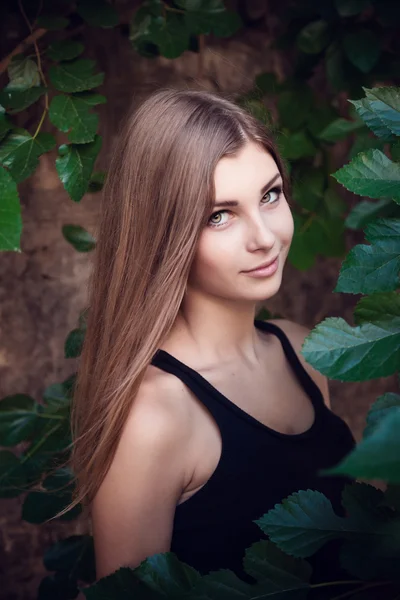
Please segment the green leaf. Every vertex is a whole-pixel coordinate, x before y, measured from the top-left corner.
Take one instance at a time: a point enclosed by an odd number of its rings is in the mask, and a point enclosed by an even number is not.
[[[371,108],[387,128],[396,136],[400,136],[400,88],[392,87],[380,87],[371,89],[365,88],[364,89]]]
[[[6,88],[8,90],[25,90],[35,86],[39,86],[41,81],[37,63],[33,60],[24,56],[23,54],[19,54],[12,57],[8,67],[8,75],[10,80]]]
[[[46,388],[43,394],[43,398],[47,404],[53,407],[58,408],[68,408],[70,404],[71,399],[68,386],[65,382],[63,383],[58,383],[52,384]]]
[[[0,207],[0,251],[20,251],[20,240],[22,228],[21,210],[16,183],[5,169],[0,167],[0,196],[1,200]]]
[[[324,172],[320,169],[307,169],[297,174],[293,181],[293,198],[302,207],[313,212],[322,201],[323,191],[325,180]]]
[[[94,141],[84,144],[71,144],[67,146],[61,146],[59,149],[60,156],[56,159],[56,168],[60,178],[65,188],[73,201],[79,202],[88,189],[90,179],[96,159],[101,147],[102,138],[96,134]]]
[[[189,46],[189,32],[185,20],[181,15],[175,14],[170,14],[164,22],[160,26],[156,36],[151,38],[158,46],[162,55],[167,58],[173,59],[179,57]]]
[[[49,76],[55,88],[60,91],[70,93],[79,92],[92,89],[102,84],[104,79],[104,73],[94,73],[95,61],[87,59],[78,59],[70,62],[64,62],[60,64],[51,66],[49,70]]]
[[[64,225],[62,228],[62,232],[65,239],[79,252],[88,252],[93,250],[96,246],[96,242],[92,235],[86,230],[82,226],[75,225],[69,224],[71,225]]]
[[[79,42],[72,40],[61,40],[59,41],[55,41],[51,43],[47,50],[47,55],[52,59],[56,61],[63,61],[72,60],[76,58],[83,53],[84,49],[84,45]]]
[[[280,137],[281,151],[284,157],[289,160],[297,160],[304,157],[314,156],[317,151],[316,147],[312,141],[304,131],[300,131],[289,135]]]
[[[256,76],[255,81],[255,87],[259,89],[265,93],[276,93],[280,86],[276,75],[272,72],[266,72],[260,74]]]
[[[38,159],[40,155],[54,148],[55,144],[55,137],[48,133],[41,132],[34,138],[25,129],[16,129],[8,134],[0,146],[0,161],[3,166],[7,167],[15,181],[19,183],[33,173],[38,165]]]
[[[332,107],[328,105],[323,105],[321,106],[318,102],[318,106],[314,108],[316,109],[311,111],[307,117],[306,124],[308,130],[314,137],[318,138],[319,133],[329,125],[333,121],[338,117],[336,110]]]
[[[79,95],[60,95],[54,96],[49,108],[49,117],[52,123],[61,131],[68,133],[68,139],[73,143],[79,144],[93,141],[98,127],[98,115],[90,112],[90,108],[97,104],[101,104],[106,102],[106,98],[102,95],[88,92],[84,92]]]
[[[82,18],[90,25],[94,27],[110,28],[118,25],[119,19],[118,14],[113,6],[104,0],[80,0],[77,7],[77,11]]]
[[[74,535],[59,541],[44,552],[43,561],[45,568],[49,571],[61,571],[66,572],[80,580],[87,581],[95,581],[95,561],[93,537],[89,535]]]
[[[357,15],[370,6],[370,0],[335,0],[336,8],[340,16],[345,17]]]
[[[47,88],[41,86],[37,86],[26,89],[11,89],[7,87],[0,92],[0,104],[11,114],[17,113],[25,109],[35,103],[47,90]]]
[[[322,20],[313,21],[307,24],[299,33],[297,37],[297,45],[301,51],[311,54],[319,54],[327,46],[330,40],[331,34],[328,23],[321,19]]]
[[[390,319],[394,316],[400,316],[400,295],[396,292],[389,292],[387,293],[377,293],[370,296],[366,296],[360,299],[355,308],[354,315],[355,323],[359,325],[365,322],[372,322],[386,319]]]
[[[296,213],[293,213],[294,227],[294,234],[289,251],[288,258],[289,262],[296,268],[300,270],[305,270],[310,268],[315,262],[315,255],[308,242],[308,228],[306,228],[307,218]]]
[[[243,25],[243,23],[238,13],[232,10],[226,10],[226,11],[219,13],[213,15],[212,20],[212,26],[211,30],[214,35],[218,37],[229,37],[233,35],[241,29]]]
[[[386,510],[379,505],[384,501],[384,495],[382,491],[367,483],[354,482],[349,484],[346,484],[342,492],[342,505],[346,510],[349,515],[356,518],[358,522],[363,521],[368,530],[374,525],[372,521],[376,519],[386,521],[389,514]]]
[[[343,46],[346,56],[354,66],[364,73],[368,73],[376,64],[381,54],[381,44],[379,38],[370,30],[360,28],[357,32],[346,34],[343,41]]]
[[[400,284],[399,276],[400,266],[400,240],[396,241],[390,240],[384,240],[371,245],[358,245],[351,250],[344,261],[342,265],[338,281],[336,286],[334,292],[350,293],[357,294],[369,294],[377,292],[385,292],[395,290]]]
[[[321,140],[330,142],[334,142],[341,139],[345,138],[351,133],[360,129],[364,127],[364,123],[357,122],[342,118],[338,118],[321,131],[318,136]]]
[[[65,358],[75,358],[80,356],[85,335],[85,332],[80,329],[73,329],[68,335],[65,344],[64,353],[65,351]]]
[[[47,29],[51,31],[55,31],[65,29],[69,23],[69,19],[63,17],[48,15],[40,15],[37,20],[37,27]]]
[[[385,504],[400,512],[400,485],[395,485],[389,484],[385,492]]]
[[[400,204],[400,165],[391,161],[383,152],[373,149],[363,153],[358,154],[351,162],[332,174],[342,185],[352,192],[372,198],[390,197]]]
[[[29,438],[33,431],[36,424],[37,415],[36,404],[33,398],[27,395],[21,394],[17,394],[3,398],[0,403],[0,437],[2,446],[13,446]]]
[[[308,583],[311,577],[312,571],[310,564],[303,560],[295,558],[284,553],[276,546],[268,540],[263,540],[253,543],[251,547],[246,549],[243,564],[245,571],[255,579],[260,584],[268,584],[268,588],[280,599],[280,593],[287,592],[289,587],[291,590],[300,589],[309,589]]]
[[[10,130],[12,128],[12,124],[5,113],[4,107],[0,105],[0,142]]]
[[[11,498],[19,496],[25,489],[27,482],[26,475],[18,457],[11,451],[2,450],[0,453],[0,498]]]
[[[350,519],[346,520],[336,515],[333,510],[331,502],[321,492],[312,490],[301,490],[290,495],[259,519],[254,521],[269,538],[283,551],[296,557],[306,557],[312,555],[327,542],[332,539],[342,536],[346,530],[346,521],[350,524]]]
[[[325,190],[323,198],[324,204],[325,209],[328,216],[334,218],[339,218],[342,220],[344,212],[346,211],[347,205],[343,198],[334,190],[330,188]]]
[[[366,417],[367,425],[363,433],[363,437],[364,439],[370,436],[374,432],[381,422],[387,415],[392,413],[400,408],[400,395],[393,393],[386,393],[376,399],[371,407]]]
[[[398,274],[400,265],[399,261],[400,249],[400,219],[380,219],[367,224],[365,231],[365,237],[372,245],[359,245],[352,249],[346,258],[342,266],[337,286],[334,291],[350,293],[360,293],[367,294],[377,292],[383,292],[395,290],[398,286],[399,282]]]
[[[355,477],[369,479],[378,479],[393,483],[400,483],[400,408],[396,408],[389,412],[380,422],[371,434],[360,442],[354,450],[338,465],[331,469],[325,471],[326,474],[343,474]]]
[[[285,127],[293,131],[297,129],[305,123],[312,111],[313,105],[313,98],[312,93],[309,88],[302,87],[296,88],[292,90],[285,90],[279,95],[277,104],[279,116],[279,121],[282,127]],[[296,110],[293,110],[293,106],[296,106]],[[305,135],[303,131],[298,133]]]
[[[379,111],[380,105],[377,103],[367,98],[363,98],[359,100],[349,100],[354,106],[357,112],[367,125],[374,133],[378,138],[382,138],[383,141],[391,141],[394,137],[390,129],[384,124],[379,115]]]
[[[384,198],[375,202],[364,200],[356,204],[345,220],[345,224],[349,229],[360,230],[362,229],[373,220],[383,217],[395,216],[394,211],[397,206],[390,198]]]
[[[25,498],[22,509],[22,519],[30,523],[40,524],[52,518],[59,512],[65,509],[72,501],[72,495],[74,484],[74,478],[68,469],[59,469],[52,474],[44,479],[43,483],[44,491],[32,491]],[[81,512],[81,506],[77,505],[59,518],[61,520],[71,520],[76,518]]]
[[[400,318],[395,318],[390,321],[385,320],[372,323],[366,323],[356,327],[351,327],[342,318],[330,317],[317,325],[306,338],[302,350],[303,357],[317,370],[328,377],[341,381],[365,381],[380,377],[388,377],[397,371],[400,357]]]
[[[98,171],[93,173],[90,179],[88,190],[88,193],[96,193],[102,190],[102,189],[104,185],[107,173],[103,171]]]

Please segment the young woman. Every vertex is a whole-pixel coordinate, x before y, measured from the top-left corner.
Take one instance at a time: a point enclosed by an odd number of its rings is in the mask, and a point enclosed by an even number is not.
[[[77,481],[76,499],[89,509],[95,546],[97,579],[125,566],[135,567],[152,554],[169,551],[203,573],[228,567],[248,582],[255,581],[243,572],[242,561],[247,546],[266,537],[254,522],[291,493],[304,489],[320,490],[330,499],[336,511],[341,514],[340,496],[346,478],[317,476],[318,470],[336,464],[354,447],[354,438],[345,423],[329,409],[328,380],[306,363],[300,352],[307,328],[287,320],[257,321],[257,308],[278,292],[293,233],[288,177],[271,136],[262,124],[227,98],[207,92],[164,89],[150,95],[128,119],[112,160],[105,192],[91,284],[87,327],[73,406],[73,466]],[[315,582],[336,571],[335,554],[329,544],[312,559]]]

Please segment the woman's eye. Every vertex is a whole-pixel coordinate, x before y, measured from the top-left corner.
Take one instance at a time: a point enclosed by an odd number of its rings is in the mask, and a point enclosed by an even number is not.
[[[280,198],[281,194],[283,190],[280,186],[270,189],[263,197],[263,201],[264,199],[268,200],[262,204],[275,204]],[[223,215],[227,215],[228,211],[220,211],[215,213],[210,217],[209,222],[209,226],[212,228],[216,228],[223,225],[228,221],[222,221],[221,218]],[[220,219],[216,222],[212,220],[216,218]]]
[[[263,199],[269,196],[267,204],[272,204],[278,201],[282,192],[282,188],[280,187],[275,187],[268,191],[263,197]]]

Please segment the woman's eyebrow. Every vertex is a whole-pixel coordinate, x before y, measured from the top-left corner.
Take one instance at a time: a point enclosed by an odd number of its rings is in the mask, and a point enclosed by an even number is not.
[[[214,208],[221,207],[231,207],[238,206],[239,202],[235,200],[219,200],[214,204]],[[263,186],[260,191],[260,195],[262,195],[266,192],[267,192],[270,187],[277,179],[281,177],[281,173],[277,172],[272,179]]]

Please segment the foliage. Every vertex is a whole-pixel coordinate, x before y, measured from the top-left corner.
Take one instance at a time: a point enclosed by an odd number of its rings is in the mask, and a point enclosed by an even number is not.
[[[391,75],[394,62],[390,44],[384,44],[396,19],[396,7],[389,2],[374,3],[363,0],[337,0],[320,6],[296,7],[287,32],[297,44],[293,76],[282,83],[270,72],[258,75],[254,89],[237,100],[273,128],[293,178],[295,234],[289,259],[298,268],[310,268],[317,255],[344,256],[343,227],[364,228],[370,245],[353,248],[343,264],[336,291],[372,295],[361,300],[355,309],[355,329],[338,319],[328,319],[313,331],[303,351],[308,361],[326,375],[351,381],[396,373],[398,355],[397,256],[399,141],[399,89],[391,87],[365,88],[365,98],[351,101],[350,113],[344,117],[334,99],[322,100],[304,83],[319,60],[324,62],[332,90],[345,89]],[[398,394],[387,394],[378,399],[369,412],[364,440],[336,471],[362,477],[386,479],[390,484],[385,494],[364,483],[347,487],[342,500],[350,515],[346,520],[335,515],[327,499],[310,490],[298,491],[260,519],[259,528],[270,537],[245,550],[244,568],[258,582],[250,587],[226,569],[203,577],[169,553],[153,555],[134,570],[125,568],[83,590],[87,598],[114,597],[156,597],[217,598],[237,596],[275,598],[304,597],[317,587],[310,585],[310,566],[305,559],[328,539],[344,537],[342,563],[356,579],[357,598],[364,598],[371,588],[393,580],[399,594],[395,565],[399,558],[399,451],[396,433],[399,403]],[[76,3],[64,3],[63,12],[46,1],[41,15],[25,15],[32,31],[44,27],[49,44],[34,43],[34,55],[16,54],[8,65],[9,82],[0,93],[0,250],[19,252],[22,224],[17,185],[34,173],[41,155],[54,152],[56,135],[42,131],[44,124],[65,141],[58,146],[54,166],[70,199],[79,203],[86,193],[101,190],[106,174],[93,169],[101,147],[97,108],[107,101],[96,89],[103,84],[104,76],[85,54],[85,27],[118,28],[121,20],[113,5],[103,0],[81,0]],[[73,477],[63,465],[70,449],[69,413],[75,377],[47,387],[40,403],[21,393],[0,400],[0,436],[4,450],[0,451],[0,496],[10,498],[25,493],[21,518],[31,523],[42,524],[70,503]],[[224,37],[235,33],[242,24],[237,14],[226,10],[221,0],[144,0],[129,24],[129,38],[134,50],[150,58],[160,55],[174,59],[186,50],[200,52],[204,35]],[[76,598],[79,586],[95,581],[93,542],[91,536],[71,536],[49,549],[44,558],[45,567],[52,572],[41,583],[37,598]],[[331,149],[337,141],[352,139],[351,163],[335,173],[335,180],[355,192],[377,201],[363,199],[345,219],[346,206],[331,177]],[[81,225],[65,224],[61,234],[79,253],[94,250],[96,241]],[[81,314],[77,328],[70,332],[65,342],[65,358],[79,357],[85,330],[85,313]],[[40,104],[42,112],[36,127],[31,132],[15,125],[16,114],[34,114]],[[68,521],[78,517],[79,507],[60,517]],[[296,531],[305,537],[304,548],[296,547]],[[24,447],[17,455],[10,449],[20,444]],[[279,46],[288,47],[283,37]]]

